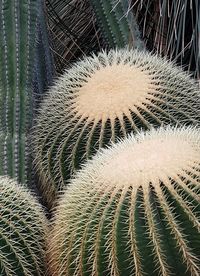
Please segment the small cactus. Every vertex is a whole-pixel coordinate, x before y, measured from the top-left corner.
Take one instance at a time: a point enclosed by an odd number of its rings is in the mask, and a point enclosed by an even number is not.
[[[47,225],[45,217],[39,205],[30,193],[26,191],[24,187],[19,187],[15,181],[1,175],[0,180],[0,276],[45,276],[45,265],[46,259],[45,254],[46,245]]]
[[[134,136],[132,135],[107,149],[103,149],[78,172],[59,201],[60,205],[56,208],[51,237],[49,241],[49,262],[53,276],[69,275],[68,276],[88,275],[108,276],[112,275],[125,276],[135,275],[140,276],[147,275],[156,276],[160,275],[193,276],[200,276],[200,188],[200,130],[191,127],[173,128],[167,127],[140,133]]]
[[[95,153],[97,149],[106,145],[111,141],[115,141],[119,137],[123,137],[131,131],[137,132],[140,128],[149,129],[153,126],[159,126],[163,124],[197,124],[200,117],[200,94],[196,82],[180,69],[176,67],[171,63],[148,53],[135,50],[122,49],[105,52],[100,52],[97,56],[87,57],[66,71],[64,75],[57,80],[55,84],[50,90],[46,98],[41,106],[34,131],[34,140],[35,163],[43,182],[42,190],[45,198],[51,205],[58,190],[64,186],[70,175],[86,159]]]

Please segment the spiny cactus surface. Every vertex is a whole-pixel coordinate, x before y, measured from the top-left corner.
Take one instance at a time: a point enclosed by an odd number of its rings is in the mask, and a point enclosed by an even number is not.
[[[44,276],[46,272],[46,260],[45,253],[46,245],[47,225],[45,217],[39,205],[30,193],[25,190],[25,188],[19,187],[15,181],[5,177],[0,177],[0,276]]]
[[[123,47],[127,45],[137,48],[143,49],[144,47],[143,43],[140,38],[140,33],[135,19],[133,13],[129,8],[128,1],[124,0],[117,1],[109,0],[90,0],[95,12],[101,30],[110,47]]]
[[[1,153],[3,156],[3,163],[0,163],[0,171],[3,171],[2,175],[8,175],[11,177],[16,178],[21,183],[26,183],[28,176],[27,167],[29,167],[28,145],[29,141],[25,138],[28,136],[32,122],[32,96],[33,98],[32,91],[31,80],[33,69],[36,39],[36,30],[38,11],[38,7],[39,0],[1,0],[0,3],[0,130],[5,133],[4,138],[1,142],[0,147],[4,147]]]
[[[88,57],[77,63],[61,77],[56,82],[49,92],[41,107],[34,132],[34,141],[35,163],[38,171],[43,179],[43,185],[44,195],[48,201],[52,202],[55,193],[66,184],[70,174],[87,158],[94,154],[98,148],[103,147],[111,141],[115,141],[119,137],[123,137],[132,130],[136,132],[141,128],[146,129],[164,124],[197,124],[200,119],[200,94],[196,83],[185,73],[171,63],[145,52],[123,49],[121,50],[112,50],[107,53],[102,51],[96,56]]]
[[[35,110],[32,111],[36,111],[38,104],[41,100],[42,97],[44,93],[51,84],[52,86],[53,78],[55,74],[54,62],[51,50],[50,49],[51,45],[50,44],[47,27],[45,9],[46,7],[43,5],[45,4],[43,0],[38,0],[39,2],[38,13],[39,13],[38,17],[37,36],[37,41],[34,65],[33,76],[33,84],[34,102],[35,100],[34,106],[33,104]]]
[[[135,275],[139,276],[147,275],[156,276],[160,275],[193,276],[200,275],[200,188],[200,131],[192,127],[172,128],[153,129],[146,133],[142,132],[134,136],[130,136],[107,149],[103,149],[79,171],[64,194],[59,201],[60,205],[56,209],[52,234],[50,238],[50,264],[52,275],[61,276],[93,275],[97,276],[108,275],[128,276]]]

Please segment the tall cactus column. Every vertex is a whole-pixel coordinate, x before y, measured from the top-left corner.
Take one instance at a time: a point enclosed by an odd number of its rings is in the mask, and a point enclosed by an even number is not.
[[[38,0],[1,0],[0,3],[0,128],[1,132],[0,145],[1,149],[0,164],[0,174],[7,174],[18,179],[22,183],[26,182],[27,178],[27,166],[28,160],[26,151],[27,143],[26,139],[32,120],[32,97],[31,80],[36,40],[36,29],[38,9]]]

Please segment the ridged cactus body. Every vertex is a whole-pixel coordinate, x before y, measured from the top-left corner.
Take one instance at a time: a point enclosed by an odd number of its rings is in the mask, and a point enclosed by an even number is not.
[[[40,206],[30,193],[26,191],[24,187],[19,187],[15,181],[5,177],[0,177],[0,272],[1,276],[44,276],[46,272],[46,257],[45,257],[47,229],[47,222]]]
[[[13,1],[9,0],[2,0],[0,3],[0,85],[0,131],[4,131],[4,140],[1,140],[1,147],[3,147],[2,156],[3,154],[3,162],[0,163],[2,175],[9,175],[10,177],[17,178],[20,183],[24,183],[27,182],[28,175],[27,168],[29,165],[28,145],[30,143],[27,138],[32,125],[33,105],[32,107],[33,98],[31,81],[33,69],[36,41],[36,29],[38,13],[38,4],[40,0],[17,0]]]
[[[129,9],[128,1],[124,0],[117,1],[109,0],[90,0],[93,7],[101,30],[110,47],[123,47],[128,45],[135,48],[143,49],[144,45],[140,38],[140,34],[137,23],[134,17],[133,12]]]
[[[37,0],[39,1],[38,15],[37,36],[37,41],[34,65],[33,75],[33,87],[34,99],[35,103],[34,105],[34,109],[37,109],[37,107],[44,93],[51,84],[52,86],[53,77],[55,73],[54,62],[51,50],[50,49],[50,44],[48,32],[47,27],[45,9],[45,1],[41,0]]]
[[[185,73],[171,63],[145,52],[123,49],[100,53],[96,56],[88,57],[74,65],[66,71],[64,75],[58,79],[45,98],[41,106],[35,127],[33,141],[34,141],[35,163],[43,182],[42,190],[45,198],[51,205],[58,190],[65,186],[71,172],[78,168],[82,162],[96,152],[98,148],[106,146],[111,140],[115,142],[118,137],[123,137],[131,131],[137,132],[140,128],[145,129],[164,124],[197,124],[200,118],[199,108],[200,104],[200,94],[196,83]]]
[[[96,275],[94,276],[111,275],[125,276],[135,275],[139,276],[148,275],[154,276],[163,275],[172,276],[199,275],[200,271],[200,200],[200,131],[194,128],[185,127],[179,128],[168,128],[139,133],[135,136],[132,135],[107,149],[102,150],[80,170],[70,184],[65,193],[59,200],[59,205],[56,210],[52,233],[49,242],[50,265],[52,275],[61,276]]]

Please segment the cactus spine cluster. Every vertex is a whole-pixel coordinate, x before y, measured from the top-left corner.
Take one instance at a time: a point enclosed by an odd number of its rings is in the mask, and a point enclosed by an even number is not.
[[[79,164],[96,152],[98,148],[105,146],[111,141],[115,141],[119,137],[123,137],[131,131],[137,132],[140,128],[149,129],[153,126],[159,126],[163,124],[197,124],[200,117],[198,110],[200,105],[200,97],[197,85],[188,75],[171,63],[145,52],[134,50],[123,49],[104,52],[88,57],[77,63],[61,77],[56,82],[41,105],[34,133],[34,139],[35,163],[43,182],[42,188],[45,199],[51,204],[57,191],[66,184],[72,171],[79,168]]]
[[[46,268],[46,254],[45,252],[46,248],[47,222],[40,206],[34,198],[25,188],[18,186],[16,182],[6,177],[0,177],[0,252],[0,272],[1,276],[14,276],[18,275],[23,276],[44,276]]]
[[[25,183],[28,177],[27,166],[28,166],[27,143],[27,135],[31,125],[32,117],[32,90],[31,81],[34,58],[36,39],[36,28],[38,9],[38,0],[18,0],[12,1],[4,0],[0,2],[0,88],[0,129],[4,134],[0,142],[1,144],[3,159],[0,164],[2,175],[8,175],[12,177],[17,178],[20,183]]]
[[[199,130],[189,127],[173,128],[167,127],[140,133],[135,136],[130,136],[107,149],[103,149],[78,172],[75,178],[71,180],[70,185],[60,200],[60,204],[56,209],[52,234],[50,238],[50,265],[52,269],[52,275],[61,276],[96,275],[100,276],[121,275],[126,276],[135,275],[139,276],[148,275],[154,276],[163,275],[169,276],[174,275],[181,276],[189,275],[196,276],[200,274],[200,218],[199,214],[200,208],[199,202],[200,198],[199,190],[200,180],[200,134]]]

